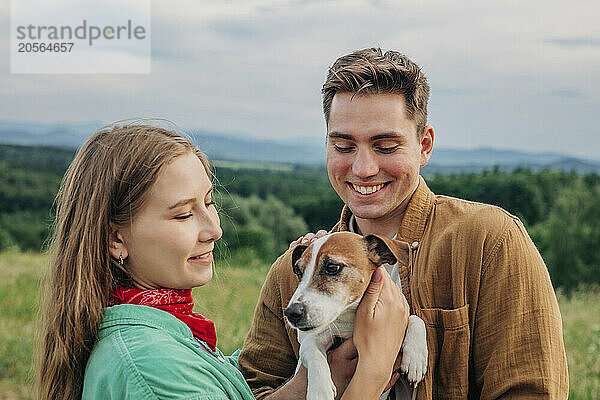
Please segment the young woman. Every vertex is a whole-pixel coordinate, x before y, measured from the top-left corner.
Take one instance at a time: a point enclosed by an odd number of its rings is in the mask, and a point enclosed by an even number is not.
[[[212,279],[213,247],[222,234],[213,199],[209,165],[206,156],[185,139],[174,132],[151,126],[130,125],[96,132],[78,151],[63,180],[57,199],[57,216],[50,248],[48,285],[42,310],[43,320],[41,346],[37,369],[38,396],[42,399],[142,399],[164,398],[209,399],[254,399],[238,368],[236,356],[225,357],[216,347],[216,334],[212,322],[193,311],[192,288],[204,285]],[[395,357],[381,357],[382,348],[396,355],[402,343],[385,336],[389,329],[404,331],[407,319],[405,300],[386,275],[378,271],[357,314],[354,345],[346,343],[332,354],[332,369],[340,394],[347,388],[343,398],[370,398],[381,392],[392,375]],[[306,374],[303,370],[272,398],[305,390]],[[358,353],[360,362],[352,360]]]

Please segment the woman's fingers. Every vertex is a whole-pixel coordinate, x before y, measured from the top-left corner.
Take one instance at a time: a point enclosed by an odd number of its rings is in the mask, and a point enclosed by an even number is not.
[[[373,272],[370,283],[362,298],[360,308],[368,315],[375,316],[378,301],[379,301],[381,292],[383,288],[383,268],[379,267]]]
[[[359,364],[366,366],[372,375],[373,379],[385,379],[380,383],[382,388],[390,386],[398,379],[399,374],[395,375],[396,366],[398,362],[397,356],[400,350],[408,320],[409,307],[403,295],[384,268],[380,267],[374,271],[371,281],[357,310],[355,322],[353,340],[359,355]]]

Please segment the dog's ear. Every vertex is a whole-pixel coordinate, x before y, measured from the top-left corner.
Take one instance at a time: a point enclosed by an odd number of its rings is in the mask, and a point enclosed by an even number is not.
[[[292,255],[292,266],[295,266],[297,261],[301,257],[303,253],[307,248],[309,246],[305,245],[297,245],[294,249]]]
[[[367,243],[367,247],[369,254],[369,258],[377,265],[388,264],[392,265],[398,262],[404,265],[408,265],[409,259],[409,247],[408,243],[401,241],[389,239],[378,235],[369,235],[365,237]]]

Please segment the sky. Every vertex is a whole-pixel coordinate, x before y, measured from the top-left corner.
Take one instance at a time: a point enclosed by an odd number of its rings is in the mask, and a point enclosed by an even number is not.
[[[600,3],[596,0],[524,0],[316,1],[307,0],[151,1],[151,74],[10,74],[10,2],[1,0],[0,9],[0,69],[0,121],[31,123],[98,123],[98,127],[121,119],[145,117],[167,118],[184,129],[299,143],[323,143],[325,131],[320,90],[329,67],[337,57],[365,47],[400,50],[421,66],[430,83],[429,122],[434,128],[436,147],[472,149],[484,147],[535,152],[553,152],[600,161]]]

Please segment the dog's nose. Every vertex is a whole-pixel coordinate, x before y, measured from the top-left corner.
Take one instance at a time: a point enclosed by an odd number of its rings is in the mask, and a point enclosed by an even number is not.
[[[290,323],[295,324],[300,321],[303,317],[305,312],[304,306],[300,303],[294,303],[292,304],[291,304],[286,308],[284,313]]]

